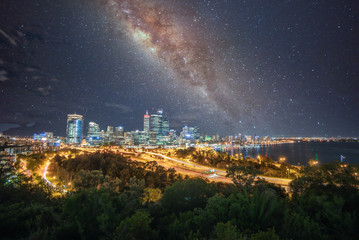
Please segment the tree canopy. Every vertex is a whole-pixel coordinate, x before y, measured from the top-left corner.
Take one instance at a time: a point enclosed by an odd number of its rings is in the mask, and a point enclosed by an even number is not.
[[[256,170],[249,167],[234,167],[228,169],[228,175],[233,178],[234,184],[213,183],[197,178],[181,179],[174,170],[169,171],[154,163],[139,163],[123,157],[117,157],[107,153],[82,156],[56,159],[56,165],[53,170],[68,177],[64,171],[70,171],[75,185],[73,190],[59,197],[53,197],[51,188],[45,183],[36,184],[23,178],[17,185],[5,184],[4,179],[0,179],[0,229],[3,239],[229,239],[359,239],[359,195],[355,168],[337,163],[327,165],[304,168],[300,176],[293,181],[290,194],[285,194],[279,187],[255,179]]]

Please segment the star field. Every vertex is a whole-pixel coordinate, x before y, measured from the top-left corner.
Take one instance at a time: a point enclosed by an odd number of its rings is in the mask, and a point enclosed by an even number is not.
[[[109,0],[19,1],[3,0],[0,4],[0,131],[10,134],[29,135],[35,132],[52,131],[58,135],[65,135],[66,114],[76,112],[84,115],[85,122],[96,121],[104,130],[107,125],[124,127],[126,131],[141,129],[144,111],[162,107],[168,115],[171,128],[179,129],[186,124],[199,126],[202,133],[226,135],[233,135],[237,133],[278,136],[359,136],[359,83],[358,79],[359,51],[358,43],[359,5],[356,1],[271,1],[219,0],[215,1],[193,0]]]

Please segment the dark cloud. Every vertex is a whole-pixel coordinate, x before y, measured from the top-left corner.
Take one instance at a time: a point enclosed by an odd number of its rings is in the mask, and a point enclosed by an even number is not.
[[[0,70],[0,82],[3,82],[9,80],[9,78],[7,76],[7,71],[3,70]]]
[[[0,33],[4,39],[5,38],[11,45],[16,46],[17,46],[16,40],[12,37],[10,36],[0,28]]]
[[[1,133],[13,128],[17,128],[21,127],[21,126],[17,124],[5,123],[0,123],[0,133]]]
[[[130,107],[122,104],[110,103],[105,103],[105,105],[106,107],[119,109],[122,113],[129,113],[135,111]]]

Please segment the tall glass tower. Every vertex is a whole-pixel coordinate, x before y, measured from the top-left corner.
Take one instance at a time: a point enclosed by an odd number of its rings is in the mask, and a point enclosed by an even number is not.
[[[96,137],[99,136],[101,131],[100,130],[99,124],[98,124],[94,122],[89,122],[88,136],[90,137],[94,137],[92,136]]]
[[[157,133],[157,136],[161,136],[162,135],[162,131],[163,109],[159,109],[156,114],[152,114],[151,117],[151,123],[152,131]]]
[[[150,127],[150,114],[149,116],[148,111],[146,111],[146,114],[144,116],[144,130],[145,132],[149,132],[151,130]]]
[[[162,127],[162,132],[164,136],[167,136],[169,133],[169,121],[167,117],[165,117],[163,118]]]
[[[99,124],[98,124],[94,122],[89,122],[88,135],[88,141],[90,144],[91,145],[97,145],[102,142],[103,138],[102,140],[101,132]]]
[[[72,144],[80,144],[82,139],[83,120],[83,116],[82,115],[74,114],[68,114],[67,121],[67,128],[66,132],[67,138],[67,143]]]

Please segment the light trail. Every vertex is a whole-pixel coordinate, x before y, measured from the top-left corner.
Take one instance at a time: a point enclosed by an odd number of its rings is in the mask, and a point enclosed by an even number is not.
[[[47,176],[46,178],[48,168],[50,164],[50,161],[48,161],[45,167],[43,174],[43,178],[47,183],[53,187],[55,187],[47,178]]]
[[[202,177],[205,177],[211,180],[221,181],[226,182],[232,181],[230,178],[226,177],[227,172],[224,170],[212,167],[205,166],[196,164],[192,162],[188,162],[178,159],[173,158],[162,154],[150,152],[142,152],[149,155],[154,155],[171,161],[177,163],[189,166],[193,168],[191,171],[202,175]],[[289,186],[292,180],[292,179],[277,178],[273,177],[261,176],[261,175],[257,178],[263,179],[269,182],[270,183],[281,185],[283,187],[287,190],[289,189]],[[215,174],[209,175],[203,175],[203,171],[207,171],[211,170],[213,169],[215,170]],[[181,168],[186,171],[190,170],[180,166],[177,166],[177,168],[181,169]],[[136,153],[130,152],[120,152],[123,153],[134,154]],[[86,151],[86,149],[82,148],[80,149]],[[156,158],[152,160],[156,161]],[[100,150],[102,149],[97,149]]]
[[[46,165],[42,176],[45,181],[52,187],[55,189],[60,189],[57,187],[48,180],[46,174],[47,176],[47,171],[49,166],[51,162],[49,160]],[[62,191],[66,193],[67,191],[67,190],[59,188],[62,190]]]
[[[215,169],[217,176],[211,175],[210,175],[206,178],[210,178],[212,179],[216,177],[223,177],[227,178],[226,175],[227,174],[226,171],[215,168],[205,167],[207,166],[198,165],[193,163],[189,163],[181,160],[172,158],[164,155],[162,154],[147,152],[145,153],[150,154],[162,157],[169,160],[183,164],[189,165],[195,168],[200,169],[208,170]],[[263,176],[257,176],[260,178],[272,183],[278,184],[284,187],[288,187],[292,179],[288,179],[278,178]]]

